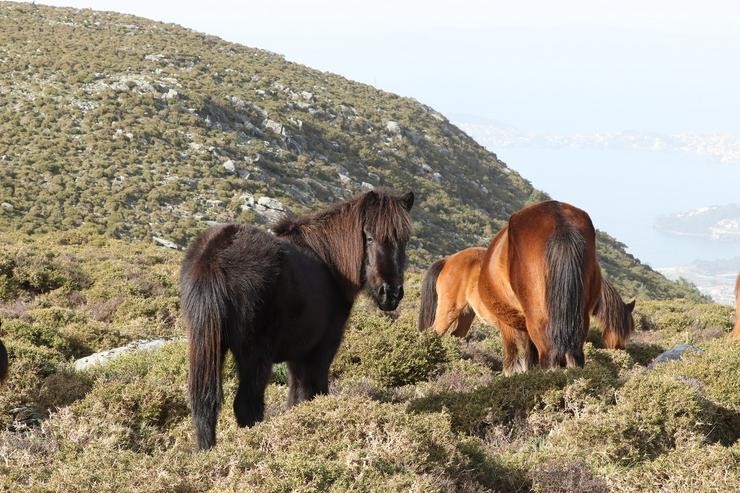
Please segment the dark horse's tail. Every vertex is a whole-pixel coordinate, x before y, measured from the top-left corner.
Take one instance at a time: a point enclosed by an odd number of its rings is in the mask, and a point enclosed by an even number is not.
[[[6,348],[0,339],[0,384],[7,378],[8,370],[8,354]]]
[[[243,228],[233,224],[210,229],[200,235],[189,249],[183,262],[180,275],[181,301],[182,312],[189,327],[189,374],[188,385],[194,423],[199,449],[206,449],[215,446],[215,427],[222,400],[221,371],[226,350],[240,351],[246,332],[253,330],[254,310],[262,295],[261,291],[268,277],[259,264],[270,265],[270,259],[256,258],[251,255],[250,244],[256,250],[270,243],[270,235],[264,232],[254,233],[264,235],[266,238],[251,238],[252,243],[238,242],[237,236]]]
[[[583,277],[583,265],[586,247],[586,243],[581,233],[572,227],[559,226],[547,243],[546,250],[547,276],[546,297],[548,313],[547,333],[552,345],[549,366],[583,366],[584,358],[582,346],[585,320],[585,293]]]
[[[445,263],[445,257],[434,263],[427,271],[423,280],[421,290],[421,303],[418,322],[418,327],[420,331],[427,329],[434,324],[438,298],[436,288],[436,283],[440,273]]]

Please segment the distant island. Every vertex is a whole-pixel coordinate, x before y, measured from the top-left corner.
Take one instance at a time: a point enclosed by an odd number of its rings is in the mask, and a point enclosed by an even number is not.
[[[728,204],[730,205],[706,207],[687,212],[677,213],[659,217],[655,222],[655,227],[658,231],[669,234],[681,236],[690,236],[717,240],[736,241],[740,243],[740,204]]]

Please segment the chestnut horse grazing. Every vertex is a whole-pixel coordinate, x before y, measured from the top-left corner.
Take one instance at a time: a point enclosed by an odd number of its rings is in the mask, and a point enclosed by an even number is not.
[[[735,323],[734,328],[731,335],[734,338],[740,339],[740,273],[736,279],[735,294],[736,298]]]
[[[588,215],[583,211],[565,203],[548,201],[525,208],[512,215],[507,225],[496,235],[487,249],[470,248],[435,263],[429,270],[422,286],[422,305],[419,322],[420,329],[433,326],[439,335],[443,334],[454,324],[454,335],[465,336],[476,314],[488,323],[495,325],[501,330],[504,346],[504,374],[524,372],[534,364],[535,350],[541,367],[566,366],[584,366],[583,348],[589,325],[589,314],[593,311],[600,296],[602,279],[595,252],[595,231]],[[440,276],[445,278],[444,283],[437,280]]]
[[[370,191],[317,213],[295,219],[284,219],[273,228],[274,235],[252,226],[231,224],[212,227],[199,235],[188,250],[180,272],[181,301],[184,317],[189,327],[189,390],[194,424],[199,448],[206,449],[214,446],[216,421],[221,404],[221,371],[226,350],[231,350],[237,365],[239,385],[234,403],[234,411],[239,426],[250,426],[263,419],[265,390],[274,362],[288,361],[289,391],[288,404],[292,405],[328,391],[328,371],[342,338],[345,324],[356,297],[364,286],[382,310],[395,310],[403,296],[403,277],[405,262],[405,246],[411,231],[410,211],[414,199],[413,192],[398,197],[387,191]]]
[[[478,290],[478,284],[481,264],[487,249],[483,247],[470,247],[435,262],[427,271],[423,280],[421,290],[421,302],[418,325],[420,332],[431,327],[441,336],[451,330],[452,335],[465,338],[481,306]]]
[[[481,263],[487,249],[483,247],[471,247],[435,262],[426,272],[422,285],[422,294],[418,325],[420,331],[431,327],[440,335],[450,332],[456,337],[465,337],[476,315],[476,307],[480,305],[478,290],[478,283]],[[632,314],[635,304],[635,300],[625,304],[617,291],[603,276],[599,300],[594,308],[593,315],[597,317],[602,328],[602,339],[605,347],[612,349],[624,349],[634,328],[634,322]]]

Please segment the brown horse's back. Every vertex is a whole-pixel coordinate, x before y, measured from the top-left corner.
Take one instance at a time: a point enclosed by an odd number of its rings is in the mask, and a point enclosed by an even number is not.
[[[736,298],[735,323],[734,328],[732,332],[732,337],[735,338],[740,339],[740,273],[736,280],[735,292]]]
[[[601,287],[601,279],[595,252],[595,231],[589,216],[583,211],[563,202],[549,201],[528,207],[512,215],[506,228],[494,238],[483,260],[479,285],[480,296],[485,305],[485,318],[501,327],[506,349],[508,339],[511,352],[526,352],[528,339],[536,346],[541,366],[571,366],[583,364],[582,346],[587,332],[589,314],[597,301]],[[528,363],[511,361],[510,364],[526,369]]]

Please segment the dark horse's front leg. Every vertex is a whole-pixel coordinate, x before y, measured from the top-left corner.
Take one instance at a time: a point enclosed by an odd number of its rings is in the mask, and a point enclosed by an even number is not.
[[[288,406],[292,406],[303,401],[311,399],[317,395],[328,394],[328,379],[329,369],[341,341],[341,327],[327,336],[309,353],[302,359],[288,362],[289,378],[289,387]]]

